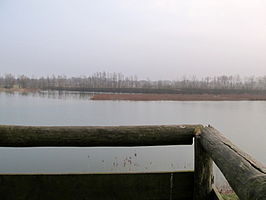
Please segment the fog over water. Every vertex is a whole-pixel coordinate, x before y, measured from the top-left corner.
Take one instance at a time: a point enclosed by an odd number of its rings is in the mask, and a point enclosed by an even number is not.
[[[89,100],[90,94],[68,93],[61,93],[53,92],[48,93],[21,95],[14,93],[0,93],[0,124],[57,126],[60,125],[83,126],[125,125],[200,124],[206,125],[210,124],[219,130],[243,150],[264,164],[266,164],[266,148],[265,144],[266,138],[266,124],[263,122],[266,117],[266,101],[236,101],[232,102],[228,101],[218,102],[185,102],[163,101],[149,102],[117,101],[95,101]],[[169,147],[131,148],[17,148],[0,148],[0,157],[1,161],[0,170],[1,173],[27,172],[31,173],[36,172],[42,173],[49,172],[57,173],[72,172],[138,172],[188,170],[193,170],[193,146],[171,146]],[[220,184],[224,183],[216,170],[216,181]]]
[[[232,75],[238,74],[242,77],[255,75],[260,76],[266,75],[266,0],[185,0],[181,1],[171,0],[49,0],[42,1],[29,0],[0,0],[0,76],[9,73],[36,77],[52,75],[81,76],[91,75],[96,72],[110,72],[122,73],[126,76],[136,75],[139,79],[162,80],[180,80],[185,76],[191,79],[194,75],[198,78],[209,76]],[[57,126],[62,125],[85,126],[100,125],[149,125],[172,124],[210,124],[222,132],[238,146],[266,165],[266,122],[266,101],[185,102],[163,101],[152,102],[114,101],[91,101],[89,93],[69,93],[45,92],[32,94],[0,93],[0,124]],[[0,148],[0,173],[35,172],[41,173],[52,172],[58,173],[79,172],[135,172],[193,170],[193,146],[172,146],[168,147],[124,148]],[[216,184],[223,184],[222,178],[216,170]]]

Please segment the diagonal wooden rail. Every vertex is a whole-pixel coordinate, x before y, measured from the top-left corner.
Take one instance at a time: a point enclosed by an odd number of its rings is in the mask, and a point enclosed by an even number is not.
[[[266,200],[266,168],[260,163],[256,161],[250,156],[242,151],[230,141],[219,132],[215,129],[211,127],[205,127],[201,129],[199,142],[205,150],[213,160],[224,175],[230,185],[236,193],[241,200]]]

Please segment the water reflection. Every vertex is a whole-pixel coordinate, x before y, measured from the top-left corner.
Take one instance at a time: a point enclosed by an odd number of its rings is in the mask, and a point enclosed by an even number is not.
[[[59,91],[45,90],[41,90],[43,91],[27,92],[20,92],[12,91],[0,92],[0,94],[10,96],[26,96],[37,97],[55,99],[62,99],[67,100],[71,99],[82,100],[90,100],[90,98],[96,93],[92,92],[84,92],[66,91]]]
[[[36,92],[34,95],[39,95],[37,96],[45,98],[60,99],[71,99],[84,100],[88,100],[95,94],[91,92],[84,92],[66,91],[40,91],[36,94]]]
[[[29,125],[55,126],[59,125],[86,126],[129,125],[191,124],[210,124],[219,130],[243,150],[251,155],[256,159],[265,164],[266,162],[266,148],[265,144],[266,138],[266,123],[263,123],[266,117],[266,101],[216,102],[181,102],[167,101],[159,102],[107,101],[91,101],[89,99],[93,93],[46,91],[41,92],[24,94],[16,93],[0,93],[0,124]],[[0,148],[0,172],[110,172],[133,171],[152,171],[189,170],[193,169],[193,146],[172,146],[174,147],[152,148],[119,148],[115,149],[105,148],[28,148],[24,149],[4,148]],[[218,181],[223,179],[216,170],[215,174]]]

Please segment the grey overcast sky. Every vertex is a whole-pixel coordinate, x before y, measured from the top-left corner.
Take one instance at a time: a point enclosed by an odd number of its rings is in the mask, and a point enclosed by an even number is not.
[[[127,75],[137,75],[141,78],[162,79],[175,79],[184,75],[195,75],[199,77],[210,75],[238,74],[242,76],[253,75],[266,75],[266,0],[260,0],[0,0],[0,74],[9,73],[42,76],[40,75],[62,74],[70,76],[88,75],[97,71],[116,72],[121,72]]]

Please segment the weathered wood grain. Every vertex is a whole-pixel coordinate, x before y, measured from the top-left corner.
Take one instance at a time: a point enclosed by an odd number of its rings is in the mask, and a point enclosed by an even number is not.
[[[69,126],[61,127],[45,127],[23,126],[2,126],[0,128],[0,146],[5,147],[26,147],[49,146],[89,146],[143,146],[166,145],[192,144],[194,133],[196,126],[190,125],[174,126],[121,126],[99,127],[67,127]]]
[[[79,199],[88,200],[108,200],[112,199],[117,200],[151,200],[149,199],[158,200],[166,199],[179,200],[189,200],[193,199],[193,172],[175,172],[171,173],[150,173],[128,174],[59,174],[55,175],[47,174],[40,175],[36,174],[30,175],[0,175],[0,200],[8,200],[12,199],[19,200],[75,200]]]
[[[196,135],[194,141],[194,149],[195,154],[194,159],[194,187],[194,200],[210,200],[211,198],[210,194],[211,195],[213,180],[213,162],[209,155],[203,148],[200,143],[200,136]]]
[[[200,142],[203,147],[210,155],[213,160],[222,172],[226,178],[230,185],[241,200],[266,200],[266,169],[264,166],[253,159],[234,145],[220,133],[212,127],[204,127],[200,136]]]

